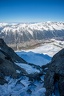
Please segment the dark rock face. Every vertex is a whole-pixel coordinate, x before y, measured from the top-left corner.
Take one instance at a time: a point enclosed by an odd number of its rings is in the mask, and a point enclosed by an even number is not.
[[[45,76],[45,78],[44,83],[46,84],[44,84],[46,88],[46,96],[52,96],[53,91],[54,93],[55,86],[54,86],[57,81],[58,85],[58,89],[60,94],[60,96],[64,96],[64,49],[63,49],[55,55],[53,57],[51,62],[48,66],[48,70]]]
[[[24,63],[27,62],[23,60],[23,59],[16,55],[16,54],[12,49],[8,47],[2,39],[0,39],[0,84],[3,84],[8,82],[5,80],[5,76],[9,76],[13,78],[17,78],[23,75],[23,74],[27,74],[27,72],[22,68],[21,68],[14,63],[15,61],[16,63],[16,59],[18,63],[19,62],[23,63],[24,61]],[[19,72],[18,74],[16,70],[20,71],[20,74]]]
[[[42,68],[39,66],[33,65],[35,64],[28,63],[25,61],[15,53],[12,49],[8,47],[2,39],[0,39],[0,84],[4,85],[3,84],[8,82],[5,80],[5,76],[9,76],[13,78],[18,78],[22,76],[26,76],[30,79],[28,80],[31,81],[38,80],[38,81],[42,79],[40,78],[43,74]],[[37,69],[41,70],[40,73],[34,72],[36,73],[30,74],[25,71],[26,70],[22,68],[15,64],[16,63],[18,62],[23,63],[25,63]],[[30,92],[29,89],[28,92]]]
[[[2,53],[6,55],[6,59],[8,56],[8,60],[10,56],[11,58],[14,62],[18,62],[27,63],[26,61],[21,58],[15,53],[13,49],[7,46],[3,39],[0,39],[0,46],[1,50],[0,51],[2,51]]]

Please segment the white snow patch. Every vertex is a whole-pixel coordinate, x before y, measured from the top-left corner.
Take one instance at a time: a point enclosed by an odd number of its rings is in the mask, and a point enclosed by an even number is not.
[[[16,70],[16,73],[20,73],[22,71]]]
[[[27,64],[21,63],[15,63],[16,65],[20,66],[20,67],[25,69],[26,70],[28,74],[35,73],[35,72],[39,73],[40,71],[35,68],[34,68],[31,66]]]

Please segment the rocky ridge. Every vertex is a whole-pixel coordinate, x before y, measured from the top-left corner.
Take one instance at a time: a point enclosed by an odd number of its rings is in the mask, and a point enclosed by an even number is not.
[[[6,83],[6,82],[5,78],[4,80],[5,76],[9,76],[13,78],[17,78],[21,75],[26,74],[28,73],[22,68],[21,68],[14,63],[16,62],[27,63],[27,62],[18,56],[11,48],[7,46],[5,42],[4,43],[3,39],[0,39],[0,84],[2,84]],[[15,71],[17,70],[21,72],[19,74]]]
[[[40,77],[43,73],[43,71],[41,67],[37,65],[32,64],[27,62],[16,54],[13,50],[14,49],[12,49],[6,45],[6,44],[3,39],[0,39],[0,84],[3,84],[7,82],[5,79],[5,76],[10,76],[12,78],[20,78],[22,76],[26,76],[31,80],[39,79]],[[31,67],[40,71],[39,73],[33,73],[31,74],[27,73],[25,69],[19,66],[20,62],[21,63],[25,65],[27,64],[28,66],[32,66]],[[19,64],[16,64],[17,63]]]
[[[17,86],[16,88],[18,87],[18,83],[20,88],[19,91],[21,92],[18,94],[26,94],[26,92],[30,94],[30,95],[33,94],[33,93],[31,92],[36,92],[35,91],[31,89],[34,85],[35,89],[39,88],[39,85],[38,85],[39,83],[41,88],[39,89],[42,89],[42,91],[40,90],[39,92],[41,92],[41,94],[37,96],[53,96],[53,93],[55,96],[57,92],[55,91],[58,91],[60,95],[60,96],[64,96],[64,49],[63,49],[53,56],[52,61],[49,63],[45,65],[40,67],[41,66],[37,66],[33,64],[28,63],[20,57],[10,48],[10,51],[9,48],[2,39],[0,39],[0,87],[2,87],[1,85],[9,83],[8,84],[8,85],[5,86],[8,86],[10,83],[9,84],[10,81],[9,79],[9,81],[4,78],[6,78],[6,76],[10,76],[8,77],[15,79],[13,80],[17,80],[13,87],[13,91],[12,89],[13,92],[16,85]],[[20,63],[27,64],[33,67],[34,68],[38,69],[41,72],[37,73],[29,74],[22,68],[15,64],[15,62],[19,64]],[[21,85],[24,86],[22,87],[26,89],[24,91],[20,91],[21,88],[23,90],[21,87]],[[27,88],[26,85],[23,83],[27,83],[25,82],[29,82]],[[44,87],[47,89],[46,90],[46,95],[44,95],[45,91]],[[36,86],[35,82],[38,82]],[[22,83],[21,82],[24,80],[24,82]],[[10,93],[9,94],[13,94],[14,93]],[[10,96],[11,95],[7,95],[6,96]],[[11,85],[13,83],[12,81]],[[6,94],[7,94],[9,93],[7,92]],[[37,92],[37,93],[38,94],[40,93]],[[2,93],[2,88],[1,91]],[[17,95],[20,96],[22,95]],[[27,80],[28,77],[28,81]],[[44,84],[44,86],[42,85]],[[31,95],[33,96],[35,96],[33,95]],[[35,93],[34,93],[35,94],[37,94]]]
[[[35,40],[33,41],[38,40],[46,40],[54,38],[56,39],[60,39],[64,40],[64,23],[62,22],[44,22],[42,23],[29,23],[25,24],[27,23],[23,24],[22,23],[16,24],[11,23],[13,24],[4,23],[0,23],[0,38],[3,38],[7,44],[17,44],[28,41]]]
[[[51,62],[48,64],[48,69],[46,75],[45,75],[44,83],[46,88],[46,96],[52,96],[52,93],[57,94],[57,92],[56,92],[58,90],[58,93],[61,95],[58,95],[58,96],[64,96],[64,49],[61,50],[61,51],[58,52],[57,54],[54,55]],[[56,91],[55,90],[56,90]]]

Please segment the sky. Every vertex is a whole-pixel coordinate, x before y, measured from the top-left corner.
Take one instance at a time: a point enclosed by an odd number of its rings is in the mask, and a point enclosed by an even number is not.
[[[40,22],[53,21],[57,21],[64,22],[64,0],[0,0],[0,22]]]

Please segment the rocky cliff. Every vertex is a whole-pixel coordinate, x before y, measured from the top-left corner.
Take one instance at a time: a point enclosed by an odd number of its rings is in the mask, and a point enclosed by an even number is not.
[[[9,76],[13,78],[17,78],[21,75],[26,74],[28,73],[22,68],[21,68],[14,63],[16,62],[27,63],[27,62],[18,56],[12,49],[7,46],[3,40],[4,39],[0,39],[0,84],[3,84],[7,82],[5,79],[5,76]],[[19,73],[17,71],[18,69]]]
[[[21,58],[15,53],[13,49],[7,46],[3,39],[0,38],[0,50],[3,54],[7,55],[8,58],[11,57],[12,61],[17,62],[28,63],[26,61]]]
[[[53,94],[54,92],[55,96],[57,96],[56,93],[57,94],[61,94],[59,95],[58,96],[64,96],[64,49],[63,49],[55,55],[53,56],[52,60],[49,64],[48,66],[48,70],[45,76],[45,80],[44,81],[46,89],[46,96],[52,96],[52,92]]]

